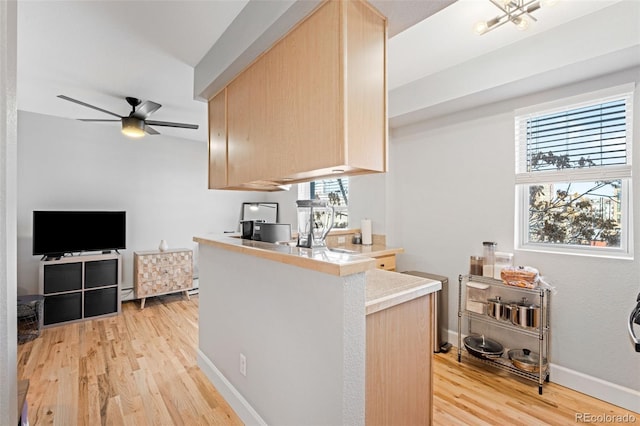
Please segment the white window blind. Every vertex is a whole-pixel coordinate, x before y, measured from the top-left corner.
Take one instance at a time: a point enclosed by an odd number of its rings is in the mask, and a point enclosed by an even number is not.
[[[516,112],[516,134],[517,148],[516,181],[520,183],[550,181],[569,178],[577,180],[622,178],[631,176],[631,151],[633,86],[625,85],[605,92],[619,92],[598,99],[571,104],[572,99],[565,101],[564,105],[534,112]],[[603,93],[594,93],[593,97]]]

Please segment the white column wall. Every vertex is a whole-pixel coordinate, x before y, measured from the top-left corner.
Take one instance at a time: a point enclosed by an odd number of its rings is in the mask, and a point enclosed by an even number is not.
[[[0,166],[0,343],[0,424],[17,425],[17,347],[16,324],[16,172],[17,114],[16,89],[17,15],[17,1],[1,1],[0,6],[0,94]]]
[[[365,273],[339,277],[206,245],[200,245],[201,267],[199,305],[199,365],[246,424],[300,425],[364,425],[365,328]],[[239,373],[239,358],[241,353],[247,357],[246,377]]]

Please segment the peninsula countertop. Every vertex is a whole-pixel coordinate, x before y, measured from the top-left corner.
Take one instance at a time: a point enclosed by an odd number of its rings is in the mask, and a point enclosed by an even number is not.
[[[337,276],[345,276],[367,271],[374,268],[377,262],[372,258],[349,252],[335,251],[325,248],[319,249],[309,249],[286,245],[243,239],[229,234],[221,235],[210,234],[205,236],[195,236],[192,241],[202,244],[216,246],[224,249],[295,266]]]
[[[366,314],[368,315],[440,290],[442,285],[440,281],[399,273],[375,269],[366,272]]]
[[[357,245],[342,246],[334,248],[347,250],[347,253],[333,251],[329,249],[309,249],[258,241],[241,239],[236,236],[228,235],[210,235],[192,238],[197,243],[215,246],[228,250],[338,276],[344,276],[362,272],[366,272],[366,313],[370,314],[425,295],[441,289],[441,282],[429,279],[400,273],[375,269],[375,262],[372,256],[378,256],[398,253],[400,249],[384,249],[384,246],[361,246],[365,250],[360,254],[351,253]]]

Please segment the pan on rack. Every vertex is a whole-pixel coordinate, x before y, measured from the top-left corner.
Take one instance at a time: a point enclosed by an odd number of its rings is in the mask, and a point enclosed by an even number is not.
[[[508,351],[508,355],[514,366],[519,369],[528,372],[533,372],[538,373],[540,369],[540,358],[539,354],[528,349],[513,349]],[[542,362],[543,371],[545,370],[547,365],[547,359],[543,357]]]
[[[501,357],[504,351],[504,347],[498,342],[483,335],[470,335],[464,338],[464,345],[468,352],[473,355],[480,358],[497,358]]]

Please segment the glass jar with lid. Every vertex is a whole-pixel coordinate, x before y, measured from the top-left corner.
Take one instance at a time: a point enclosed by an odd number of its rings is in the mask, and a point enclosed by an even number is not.
[[[496,242],[484,241],[483,244],[483,276],[493,278],[494,276],[495,255],[497,243]]]
[[[483,257],[481,256],[470,256],[470,272],[469,270],[470,275],[482,276],[483,274]]]

